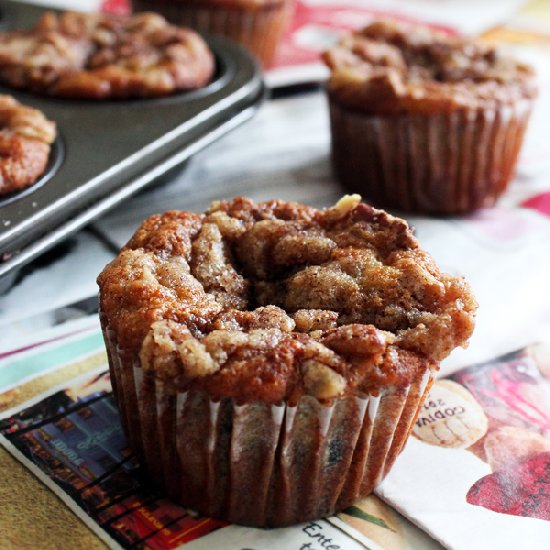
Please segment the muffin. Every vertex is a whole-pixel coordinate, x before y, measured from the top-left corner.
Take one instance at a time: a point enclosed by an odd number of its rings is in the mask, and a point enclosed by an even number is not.
[[[280,200],[256,204],[244,198],[215,202],[205,214],[173,211],[147,219],[117,257],[99,276],[101,318],[117,404],[131,445],[153,481],[175,500],[206,515],[251,526],[283,526],[325,516],[346,508],[382,480],[403,447],[439,363],[454,347],[465,344],[472,331],[476,303],[464,280],[441,273],[429,255],[421,250],[406,222],[360,202],[360,196],[348,196],[324,211]]]
[[[35,183],[44,174],[50,155],[51,145],[54,141],[56,136],[55,124],[47,119],[41,111],[23,105],[9,95],[0,95],[0,198],[26,188]]]
[[[411,28],[392,22],[376,22],[342,39],[340,43],[324,54],[324,61],[332,69],[328,85],[332,141],[332,160],[335,174],[345,187],[362,193],[375,204],[407,211],[443,215],[460,214],[484,207],[491,207],[506,188],[513,174],[536,92],[533,69],[501,54],[493,47],[449,36],[421,27]]]
[[[37,93],[67,98],[114,99],[161,97],[175,92],[199,88],[209,84],[215,69],[214,57],[203,39],[193,31],[170,25],[160,15],[145,13],[131,17],[69,12],[58,14],[47,12],[32,30],[0,32],[0,82],[10,87],[30,90]]]
[[[264,68],[268,68],[273,63],[279,41],[283,34],[292,9],[292,0],[137,0],[133,0],[134,11],[151,10],[157,11],[165,15],[173,23],[186,25],[201,32],[224,35],[246,47],[260,60]]]

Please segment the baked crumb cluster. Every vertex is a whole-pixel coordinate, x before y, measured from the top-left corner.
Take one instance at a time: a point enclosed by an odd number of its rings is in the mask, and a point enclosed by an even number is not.
[[[55,124],[47,119],[40,111],[23,105],[13,98],[6,95],[0,95],[0,196],[8,194],[26,187],[32,184],[43,174],[48,162],[51,145],[55,139],[56,133]]]
[[[457,346],[465,344],[473,329],[475,301],[463,279],[442,274],[429,255],[421,251],[406,222],[360,202],[359,196],[346,196],[333,208],[318,210],[295,203],[274,201],[256,204],[244,198],[215,202],[205,214],[173,211],[147,219],[119,255],[99,276],[101,310],[122,351],[140,355],[141,365],[178,389],[206,389],[210,395],[276,403],[287,398],[291,403],[305,393],[323,400],[346,394],[368,393],[386,384],[408,384],[429,363],[433,368]]]
[[[214,71],[214,59],[204,40],[195,32],[168,24],[162,16],[152,13],[141,13],[128,18],[108,15],[67,12],[59,15],[48,12],[32,30],[0,33],[0,81],[15,88],[23,88],[55,96],[83,98],[122,98],[163,96],[179,90],[193,89],[206,85],[210,80]]]
[[[444,110],[459,106],[468,107],[477,106],[481,103],[509,103],[525,97],[531,98],[537,95],[532,68],[498,52],[495,47],[454,37],[419,26],[412,27],[388,21],[379,21],[344,37],[339,44],[324,53],[324,61],[332,70],[328,89],[349,106],[371,110],[392,112],[402,110]]]

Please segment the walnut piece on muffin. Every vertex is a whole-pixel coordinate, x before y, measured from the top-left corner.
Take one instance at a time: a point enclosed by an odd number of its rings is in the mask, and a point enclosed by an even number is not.
[[[405,221],[364,204],[356,196],[343,199],[333,208],[319,210],[291,202],[273,201],[256,204],[244,198],[215,202],[205,214],[173,211],[147,219],[113,262],[99,276],[101,310],[124,353],[139,356],[143,368],[179,391],[204,390],[214,399],[232,397],[243,402],[260,401],[266,403],[295,402],[303,395],[311,395],[322,401],[342,396],[370,394],[387,385],[406,386],[427,365],[432,369],[457,346],[465,345],[473,329],[476,303],[465,280],[442,273],[428,254],[422,251]]]
[[[215,65],[213,55],[202,38],[193,31],[168,24],[162,16],[152,13],[144,13],[129,17],[121,17],[112,15],[69,12],[58,14],[47,12],[33,29],[24,31],[9,31],[0,33],[0,82],[15,88],[28,89],[38,93],[61,97],[99,99],[161,97],[175,92],[203,87],[211,80]]]
[[[54,141],[56,136],[55,124],[51,121],[47,120],[41,111],[21,104],[11,96],[0,95],[0,197],[21,190],[35,183],[45,171],[50,155],[51,145]]]

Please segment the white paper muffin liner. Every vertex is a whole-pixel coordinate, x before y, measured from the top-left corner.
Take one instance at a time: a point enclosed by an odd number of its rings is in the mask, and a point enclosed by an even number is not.
[[[378,206],[414,212],[438,214],[458,214],[493,205],[506,189],[514,171],[532,107],[532,100],[523,100],[512,106],[503,106],[497,109],[472,109],[456,110],[449,113],[417,114],[407,113],[379,116],[367,114],[342,106],[336,98],[329,96],[332,142],[332,160],[335,173],[342,184],[350,190],[361,193],[365,198]]]
[[[154,10],[162,14],[171,22],[192,28],[201,32],[224,35],[238,42],[247,48],[258,57],[264,67],[269,67],[273,62],[279,41],[285,29],[291,10],[291,0],[284,0],[279,3],[246,7],[234,6],[207,5],[175,0],[167,1],[133,0],[134,11]]]
[[[280,526],[293,524],[333,514],[347,507],[360,497],[369,494],[388,472],[404,445],[432,382],[432,373],[428,368],[407,387],[385,387],[379,394],[337,399],[325,406],[312,396],[303,396],[296,405],[269,405],[259,402],[239,404],[232,399],[214,401],[204,393],[193,391],[176,393],[150,370],[144,370],[137,359],[124,354],[117,345],[116,334],[104,324],[104,334],[109,360],[113,389],[123,424],[131,445],[153,481],[163,487],[166,493],[176,501],[205,515],[251,526]]]

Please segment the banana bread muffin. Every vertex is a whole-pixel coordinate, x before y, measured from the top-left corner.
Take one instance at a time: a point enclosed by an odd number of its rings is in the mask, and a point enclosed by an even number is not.
[[[32,30],[0,32],[0,82],[15,88],[28,89],[37,93],[60,97],[97,99],[159,97],[175,92],[203,87],[211,80],[214,70],[214,58],[204,40],[193,31],[170,25],[158,14],[144,13],[131,17],[120,17],[111,15],[69,12],[58,15],[51,12],[45,14]]]
[[[188,26],[201,32],[223,35],[228,37],[244,46],[257,56],[265,68],[271,66],[274,60],[278,44],[283,34],[292,10],[292,0],[133,0],[133,7],[135,11],[151,10],[160,12],[171,22]]]
[[[153,479],[178,501],[203,513],[245,525],[270,526],[288,525],[334,513],[370,491],[383,478],[402,449],[440,360],[470,338],[476,303],[463,279],[443,274],[419,245],[405,222],[360,202],[358,195],[343,198],[335,207],[323,210],[281,201],[258,203],[242,198],[213,203],[205,215],[173,211],[147,219],[113,262],[99,276],[101,315],[115,394],[130,441]]]
[[[452,37],[421,27],[415,27],[384,21],[374,23],[348,36],[324,54],[324,60],[331,69],[328,91],[331,117],[332,159],[336,175],[347,188],[363,193],[377,205],[410,211],[439,214],[457,214],[492,205],[505,190],[513,173],[537,89],[532,68],[499,53],[494,47]]]
[[[0,94],[0,197],[14,193],[35,183],[45,171],[50,155],[51,145],[54,141],[56,136],[55,124],[47,119],[41,111],[23,105],[10,96]]]

